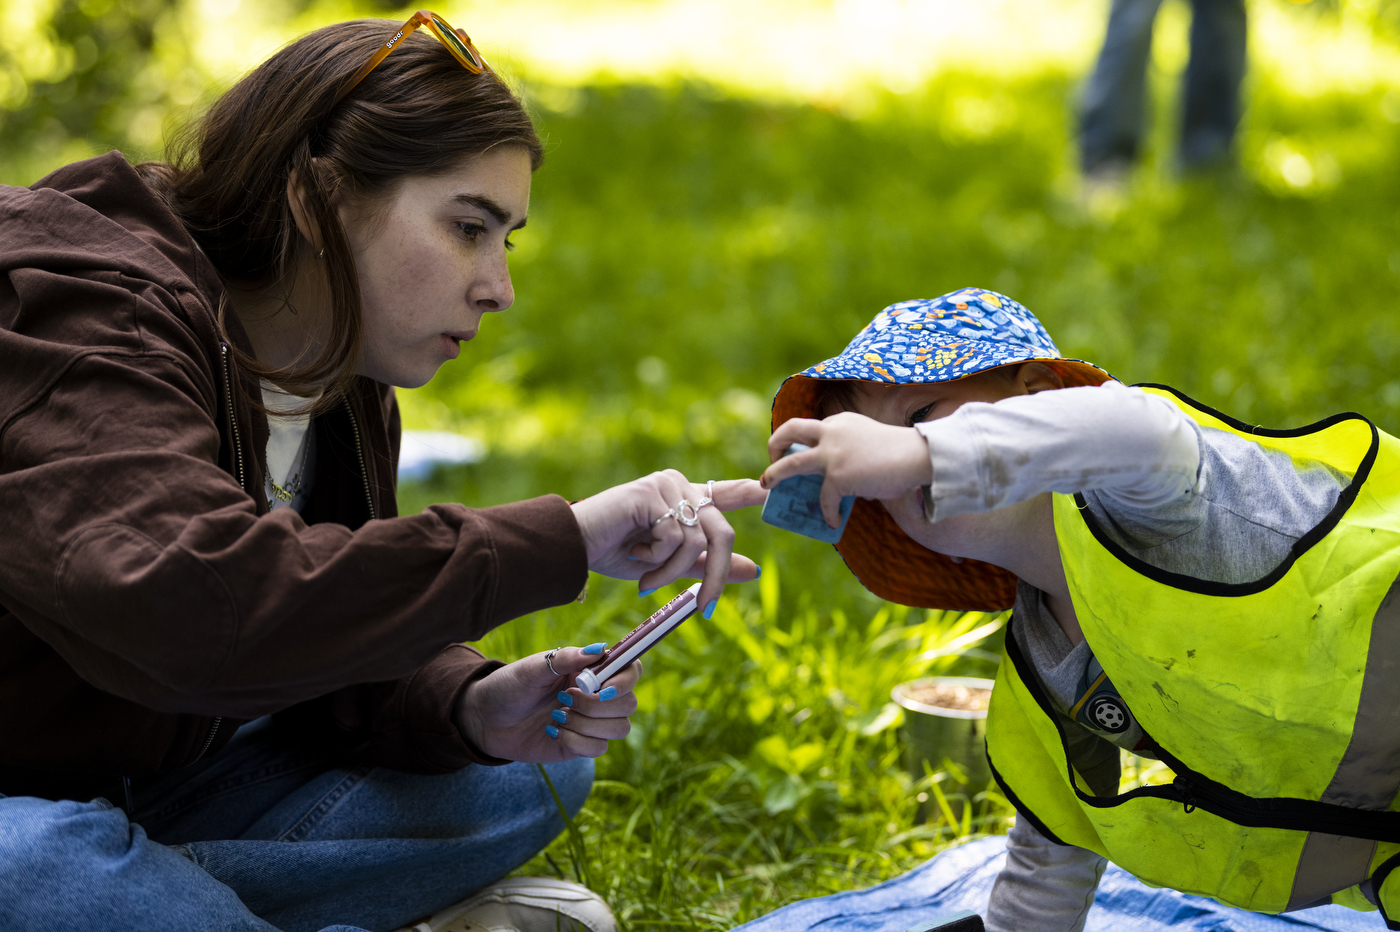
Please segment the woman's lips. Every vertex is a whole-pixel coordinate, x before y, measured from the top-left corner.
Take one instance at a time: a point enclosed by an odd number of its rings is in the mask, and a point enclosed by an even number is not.
[[[448,359],[455,359],[460,354],[460,342],[471,340],[474,336],[475,332],[455,332],[440,334],[443,344],[443,350]]]

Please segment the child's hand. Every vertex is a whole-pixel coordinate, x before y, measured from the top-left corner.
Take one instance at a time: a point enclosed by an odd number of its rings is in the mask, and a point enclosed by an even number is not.
[[[839,507],[842,496],[853,495],[870,499],[896,499],[915,488],[932,483],[933,473],[927,442],[914,428],[891,426],[853,412],[843,412],[821,420],[796,418],[788,420],[772,434],[768,446],[771,464],[759,481],[768,490],[787,477],[798,475],[825,475],[821,496],[822,515],[830,527],[840,525]],[[783,452],[793,443],[804,443],[813,449],[783,457]]]

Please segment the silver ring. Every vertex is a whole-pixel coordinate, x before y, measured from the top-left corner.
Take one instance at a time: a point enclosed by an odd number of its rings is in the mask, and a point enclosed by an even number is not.
[[[552,659],[555,653],[562,648],[555,648],[546,652],[545,659],[547,666],[552,674],[557,677],[562,676],[552,667]]]
[[[651,527],[656,527],[664,521],[677,516],[675,509],[671,509],[666,512],[651,522]]]
[[[713,489],[715,480],[709,480],[707,483],[707,489],[706,496],[699,501],[695,507],[697,511],[705,506],[714,504]]]
[[[674,517],[683,525],[687,527],[694,527],[699,524],[698,507],[686,499],[682,499],[673,510],[675,512]]]

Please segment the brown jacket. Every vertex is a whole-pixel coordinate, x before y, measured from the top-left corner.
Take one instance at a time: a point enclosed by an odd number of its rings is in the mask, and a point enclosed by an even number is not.
[[[449,718],[456,699],[469,683],[500,665],[461,644],[512,618],[572,599],[587,579],[582,539],[567,503],[556,495],[482,510],[442,504],[414,517],[396,517],[394,482],[400,426],[392,388],[361,378],[343,408],[315,418],[318,466],[304,513],[269,511],[262,490],[267,421],[244,402],[257,382],[235,369],[214,318],[222,288],[214,269],[174,217],[117,152],[62,168],[30,188],[0,187],[0,794],[86,799],[121,778],[166,773],[219,750],[243,721],[271,713],[297,737],[402,770],[436,774],[488,759],[465,742]],[[246,336],[232,320],[230,338],[251,354]]]

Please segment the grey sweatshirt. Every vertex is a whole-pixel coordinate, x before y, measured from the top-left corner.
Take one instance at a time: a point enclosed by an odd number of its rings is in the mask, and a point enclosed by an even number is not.
[[[935,479],[927,494],[930,520],[1009,506],[1046,491],[1083,493],[1089,512],[1120,547],[1160,569],[1230,584],[1260,578],[1285,558],[1293,544],[1330,511],[1349,478],[1321,464],[1299,462],[1226,431],[1201,427],[1163,399],[1111,382],[1097,388],[1064,389],[990,403],[966,404],[949,417],[917,425],[929,443]],[[1014,611],[1018,643],[1068,726],[1072,758],[1096,795],[1117,793],[1121,749],[1134,750],[1143,735],[1129,712],[1094,720],[1081,703],[1102,672],[1088,641],[1073,646],[1045,606],[1041,591],[1021,582]],[[1106,862],[1092,851],[1053,844],[1022,819],[1008,835],[1008,861],[993,889],[986,922],[989,932],[1081,932]]]

